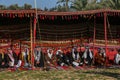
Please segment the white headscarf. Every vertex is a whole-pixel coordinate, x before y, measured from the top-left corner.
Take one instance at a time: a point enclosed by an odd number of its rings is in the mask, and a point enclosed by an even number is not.
[[[75,52],[74,54],[75,49],[72,49],[72,56],[75,60]],[[78,52],[77,55],[77,61],[80,57],[79,53]]]
[[[87,51],[88,49],[86,49],[83,55],[83,58],[87,58]],[[92,60],[93,56],[91,50],[89,48],[90,59],[91,58]]]
[[[51,59],[53,54],[53,50],[52,49],[48,49],[47,52],[49,58]],[[51,54],[50,51],[50,50],[52,50]]]
[[[58,51],[57,49],[56,55],[60,54],[58,53],[61,52],[62,54],[62,50],[60,48]]]

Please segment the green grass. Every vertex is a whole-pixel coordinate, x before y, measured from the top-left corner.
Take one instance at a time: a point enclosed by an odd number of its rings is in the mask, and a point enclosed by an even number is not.
[[[120,69],[93,69],[89,70],[66,70],[68,71],[63,70],[59,70],[43,71],[39,71],[41,70],[35,71],[31,71],[33,70],[27,71],[18,71],[14,72],[6,71],[1,71],[0,74],[0,80],[120,80]]]

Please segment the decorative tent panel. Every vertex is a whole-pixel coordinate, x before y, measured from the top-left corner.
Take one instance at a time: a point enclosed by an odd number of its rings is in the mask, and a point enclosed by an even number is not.
[[[120,29],[119,24],[120,26],[119,20],[120,22],[120,10],[100,9],[102,10],[78,11],[80,12],[53,12],[37,11],[38,13],[38,21],[39,21],[37,25],[37,40],[52,41],[63,41],[61,40],[67,41],[65,40],[71,41],[75,39],[79,39],[84,38],[88,40],[88,43],[90,38],[94,39],[93,38],[94,30],[94,26],[96,26],[96,38],[99,39],[104,39],[104,18],[104,13],[107,13],[107,19],[108,17],[107,26],[110,25],[110,28],[107,28],[108,37],[106,37],[110,40],[115,39],[119,39],[120,37],[120,32],[119,34]],[[33,21],[36,16],[36,11],[34,10],[0,10],[0,31],[1,35],[0,36],[1,38],[14,39],[30,40],[30,19],[32,19],[32,24],[33,22]],[[94,17],[96,17],[95,23],[94,21]],[[112,33],[112,37],[111,35]],[[9,37],[6,37],[7,36]]]

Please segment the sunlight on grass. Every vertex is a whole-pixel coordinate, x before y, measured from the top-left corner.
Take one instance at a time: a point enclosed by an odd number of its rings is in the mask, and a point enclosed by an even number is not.
[[[0,80],[119,80],[120,78],[120,70],[118,69],[93,69],[91,70],[72,70],[64,71],[66,70],[61,70],[55,71],[57,70],[47,71],[39,71],[41,70],[35,71],[31,71],[33,70],[27,71],[18,71],[14,72],[4,71],[0,72]]]

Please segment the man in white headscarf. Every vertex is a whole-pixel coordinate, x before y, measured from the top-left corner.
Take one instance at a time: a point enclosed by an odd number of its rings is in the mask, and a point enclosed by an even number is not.
[[[74,47],[72,50],[72,54],[71,52],[72,56],[72,65],[76,67],[79,66],[80,66],[80,54],[77,49],[77,47]]]
[[[61,49],[62,48],[59,48],[56,53],[57,63],[57,65],[62,66],[69,66],[65,63],[67,62],[66,56]]]
[[[12,49],[8,48],[8,50],[6,51],[8,51],[7,55],[8,55],[9,66],[13,68],[13,66],[14,68],[16,64],[17,66],[17,55],[16,54]]]
[[[50,68],[55,68],[56,66],[56,56],[53,52],[53,49],[49,48],[47,51],[46,55],[45,53],[46,66]]]
[[[22,52],[24,63],[24,67],[30,67],[31,65],[29,60],[30,54],[29,49],[27,48],[25,48]]]
[[[37,67],[44,68],[45,66],[45,58],[40,46],[37,46],[35,49],[34,55],[35,59],[35,67]]]
[[[86,49],[83,55],[85,65],[86,64],[87,65],[91,65],[92,64],[93,56],[93,52],[88,48],[90,47],[86,47]]]

